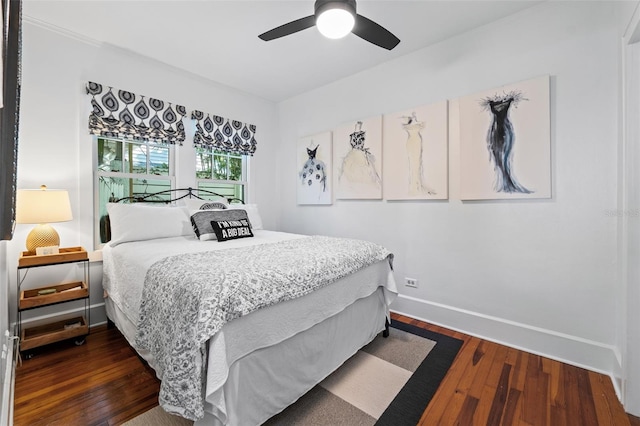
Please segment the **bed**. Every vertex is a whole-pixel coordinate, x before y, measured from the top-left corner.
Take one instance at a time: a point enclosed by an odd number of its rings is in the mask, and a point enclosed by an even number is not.
[[[385,329],[388,318],[388,307],[398,293],[391,269],[392,254],[376,244],[355,240],[301,235],[263,230],[256,205],[233,206],[229,209],[247,213],[251,237],[205,240],[191,219],[195,211],[184,206],[154,207],[115,205],[109,211],[113,241],[103,248],[103,284],[108,318],[117,326],[129,343],[154,369],[161,380],[160,405],[167,411],[194,420],[196,425],[244,425],[261,424],[294,402]],[[287,260],[294,253],[302,254],[298,260]],[[348,258],[345,266],[340,265],[343,257]],[[315,255],[314,251],[325,253],[324,257]]]

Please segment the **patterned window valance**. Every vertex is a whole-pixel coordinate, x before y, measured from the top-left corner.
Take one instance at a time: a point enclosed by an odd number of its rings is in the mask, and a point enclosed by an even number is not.
[[[257,147],[257,143],[255,139],[256,127],[257,126],[227,119],[216,115],[210,115],[196,110],[192,112],[192,119],[196,120],[196,131],[194,137],[194,146],[212,148],[230,153],[248,155],[253,155]]]
[[[92,82],[88,82],[86,89],[91,98],[92,111],[89,118],[89,132],[96,135],[131,138],[135,140],[149,140],[159,142],[182,145],[185,139],[185,129],[182,120],[187,114],[185,106],[176,105],[154,98],[137,95],[133,93]]]

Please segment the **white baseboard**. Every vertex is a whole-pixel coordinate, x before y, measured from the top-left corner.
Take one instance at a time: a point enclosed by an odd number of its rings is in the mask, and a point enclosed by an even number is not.
[[[479,313],[404,295],[399,295],[391,306],[391,311],[449,329],[507,346],[607,375],[611,378],[618,398],[622,396],[621,385],[622,368],[620,352],[616,347],[587,339]]]

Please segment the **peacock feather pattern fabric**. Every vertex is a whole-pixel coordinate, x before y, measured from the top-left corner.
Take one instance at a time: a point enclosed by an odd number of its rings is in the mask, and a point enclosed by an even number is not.
[[[235,120],[231,120],[217,115],[212,115],[196,110],[192,111],[191,119],[196,120],[196,130],[193,142],[195,146],[205,148],[211,148],[233,154],[253,155],[257,148],[257,143],[255,138],[256,130],[256,126]]]
[[[87,94],[91,96],[92,111],[89,117],[89,133],[97,135],[111,137],[121,137],[140,140],[182,145],[185,139],[185,131],[183,119],[187,114],[186,107],[154,98],[138,95],[128,91],[116,89],[112,87],[89,81],[86,86]]]

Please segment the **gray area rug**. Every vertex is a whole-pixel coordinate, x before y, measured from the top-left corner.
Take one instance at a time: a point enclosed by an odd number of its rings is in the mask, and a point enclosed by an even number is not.
[[[403,424],[415,425],[451,364],[461,345],[461,341],[401,323],[393,322],[388,339],[379,336],[344,363],[341,367],[289,407],[265,423],[270,426],[291,425],[350,425]],[[159,406],[123,424],[127,426],[167,425],[172,426],[192,425],[193,422],[168,414]]]

